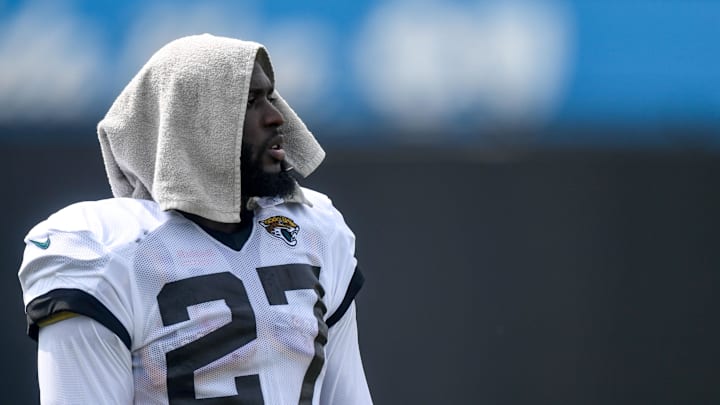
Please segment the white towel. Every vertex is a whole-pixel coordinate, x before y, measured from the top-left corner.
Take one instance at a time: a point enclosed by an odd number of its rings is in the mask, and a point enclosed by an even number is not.
[[[274,85],[274,75],[268,52],[258,43],[203,34],[178,39],[166,45],[153,55],[117,98],[104,118],[98,125],[98,134],[106,169],[113,194],[117,197],[129,197],[155,200],[163,210],[177,209],[216,221],[228,223],[240,222],[241,198],[240,159],[243,123],[252,71],[256,58]],[[307,176],[317,168],[326,154],[308,129],[282,97],[276,94],[275,105],[285,117],[285,124],[279,128],[285,139],[286,160],[301,176]]]

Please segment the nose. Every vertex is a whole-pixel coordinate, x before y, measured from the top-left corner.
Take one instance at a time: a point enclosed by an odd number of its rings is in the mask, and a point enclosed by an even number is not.
[[[266,109],[264,113],[264,124],[269,127],[275,127],[280,126],[285,123],[284,117],[277,107],[271,102],[266,102]]]

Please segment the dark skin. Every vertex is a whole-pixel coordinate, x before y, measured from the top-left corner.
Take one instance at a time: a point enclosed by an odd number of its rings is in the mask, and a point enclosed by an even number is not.
[[[243,145],[249,146],[251,151],[250,159],[244,159],[250,163],[247,168],[243,166],[242,170],[261,170],[267,173],[279,174],[285,167],[285,152],[283,148],[283,136],[279,134],[278,129],[285,121],[279,110],[272,104],[274,88],[270,80],[260,65],[255,62],[251,78],[248,99],[243,128]],[[187,217],[202,226],[207,228],[225,233],[234,233],[251,224],[252,213],[245,208],[246,197],[244,197],[241,212],[241,223],[225,223],[213,221],[193,214],[182,213]]]

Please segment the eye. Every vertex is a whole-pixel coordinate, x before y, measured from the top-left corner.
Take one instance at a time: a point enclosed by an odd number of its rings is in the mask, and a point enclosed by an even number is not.
[[[249,96],[247,102],[247,107],[251,107],[255,102],[256,101],[256,97],[254,96]]]
[[[275,102],[278,98],[276,95],[276,94],[273,90],[273,92],[268,94],[267,99],[267,100],[271,102]]]

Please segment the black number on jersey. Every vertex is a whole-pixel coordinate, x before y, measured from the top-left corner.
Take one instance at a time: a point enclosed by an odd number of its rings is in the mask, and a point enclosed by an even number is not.
[[[318,298],[313,307],[314,314],[318,322],[318,334],[314,342],[314,356],[304,377],[299,401],[300,405],[312,404],[315,383],[325,361],[323,348],[327,341],[328,328],[322,317],[326,314],[326,307],[321,299],[324,295],[324,290],[319,282],[319,276],[320,268],[303,264],[288,264],[276,266],[263,267],[257,269],[259,276],[270,305],[288,305],[285,292],[293,290],[312,289],[316,292]]]
[[[195,399],[194,371],[229,354],[257,338],[255,315],[242,281],[228,272],[193,277],[168,283],[161,290],[157,298],[163,324],[168,326],[189,320],[187,307],[216,300],[224,300],[231,312],[231,322],[204,336],[183,346],[166,353],[168,398],[170,405],[215,405],[236,404],[259,405],[264,404],[259,375],[238,376],[234,379],[238,395],[226,397]],[[327,340],[327,327],[323,319],[326,309],[321,299],[325,294],[318,280],[320,268],[304,264],[290,264],[258,268],[257,270],[270,305],[287,305],[286,290],[313,289],[318,297],[313,309],[318,322],[319,332],[315,340],[315,354],[305,375],[299,400],[300,405],[311,404],[315,382],[324,363],[323,347]]]
[[[235,378],[238,396],[207,399],[196,399],[194,381],[194,371],[229,354],[257,338],[255,316],[242,281],[228,272],[193,277],[169,283],[163,286],[157,298],[163,325],[168,326],[189,320],[187,307],[211,301],[224,299],[231,312],[231,322],[196,340],[166,353],[168,398],[170,405],[206,404],[217,405],[236,403],[260,405],[264,403],[258,375],[240,376]]]

